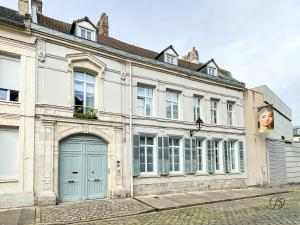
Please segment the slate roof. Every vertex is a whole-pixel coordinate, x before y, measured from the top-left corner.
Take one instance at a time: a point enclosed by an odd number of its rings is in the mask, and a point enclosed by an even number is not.
[[[103,45],[130,53],[140,56],[152,59],[157,59],[160,53],[140,47],[130,44],[121,41],[111,37],[98,34],[97,42]],[[46,16],[41,14],[37,14],[38,25],[51,29],[64,33],[68,34],[72,34],[74,27],[74,23],[81,21],[86,21],[90,23],[95,26],[87,16],[83,18],[78,20],[74,20],[72,24],[57,20]],[[17,25],[21,25],[25,27],[24,24],[24,16],[19,15],[17,11],[0,6],[0,21]],[[193,71],[197,71],[207,65],[211,60],[205,64],[201,63],[198,64],[189,62],[178,58],[178,67],[191,70]],[[226,77],[222,76],[222,80],[223,79],[239,83],[239,86],[244,84],[231,77],[229,72],[225,70],[219,69],[224,73],[229,74]],[[169,46],[168,48],[172,47],[173,46]]]
[[[24,22],[25,16],[18,14],[18,11],[13,10],[5,7],[0,6],[0,21],[5,23],[7,24],[16,25],[16,26],[25,28],[25,26]]]

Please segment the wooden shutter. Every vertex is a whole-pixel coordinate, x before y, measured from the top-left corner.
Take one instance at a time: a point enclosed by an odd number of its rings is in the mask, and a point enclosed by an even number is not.
[[[240,172],[244,172],[245,171],[244,158],[244,146],[242,141],[240,141],[238,142],[239,158],[239,168]]]
[[[133,135],[133,176],[138,176],[140,173],[140,136],[138,135]]]
[[[163,174],[164,157],[163,150],[163,137],[158,137],[158,172],[159,174]]]
[[[206,141],[207,145],[207,172],[209,173],[213,173],[213,163],[214,163],[213,159],[213,155],[212,142],[211,140],[208,140]]]
[[[191,173],[196,173],[197,169],[196,153],[196,141],[197,140],[193,139],[191,141],[191,157],[192,155],[191,162]]]
[[[163,170],[162,174],[167,175],[165,174],[169,174],[170,170],[170,166],[169,161],[170,163],[169,156],[169,137],[165,136],[163,138]]]
[[[224,167],[224,171],[225,173],[229,173],[230,171],[230,163],[229,150],[228,141],[223,141],[223,151]]]
[[[191,171],[191,140],[188,138],[183,139],[185,140],[185,161],[184,163],[185,173],[190,173]]]

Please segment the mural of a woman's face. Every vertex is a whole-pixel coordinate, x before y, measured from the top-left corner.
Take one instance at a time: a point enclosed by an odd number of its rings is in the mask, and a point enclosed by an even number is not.
[[[258,114],[259,130],[260,131],[265,131],[273,129],[273,111],[272,109],[268,107],[265,107],[261,109]]]

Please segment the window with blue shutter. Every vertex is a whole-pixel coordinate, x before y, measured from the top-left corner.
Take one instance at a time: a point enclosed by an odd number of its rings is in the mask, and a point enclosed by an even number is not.
[[[238,142],[239,158],[239,168],[240,172],[244,172],[245,171],[244,158],[244,146],[242,141],[240,141]]]
[[[140,174],[140,136],[138,135],[133,135],[133,176],[139,176]]]

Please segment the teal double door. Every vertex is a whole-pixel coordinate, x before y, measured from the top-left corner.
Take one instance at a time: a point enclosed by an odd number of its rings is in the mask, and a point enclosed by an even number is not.
[[[60,202],[80,201],[84,200],[100,198],[105,198],[107,195],[107,144],[100,139],[93,136],[74,136],[65,140],[60,143],[59,166],[59,196]]]

